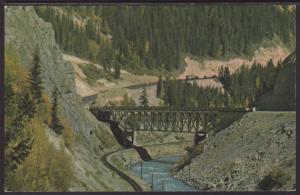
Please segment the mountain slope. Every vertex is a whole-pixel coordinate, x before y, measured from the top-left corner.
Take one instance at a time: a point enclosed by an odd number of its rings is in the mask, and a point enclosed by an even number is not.
[[[296,101],[295,91],[296,85],[295,86],[296,80],[296,53],[294,52],[286,58],[281,64],[282,68],[281,69],[277,74],[275,78],[275,83],[274,87],[272,91],[265,94],[259,98],[256,104],[257,108],[261,110],[294,110],[296,109],[295,105]]]
[[[295,190],[296,186],[296,112],[253,112],[247,114],[240,120],[235,122],[227,128],[221,131],[215,135],[207,138],[197,146],[189,153],[190,163],[177,173],[176,177],[189,183],[201,189],[209,191],[248,191],[263,190],[282,191]]]
[[[71,154],[75,166],[74,171],[75,175],[72,185],[68,190],[74,191],[101,191],[132,190],[130,186],[118,176],[112,176],[113,172],[102,164],[100,160],[103,155],[108,152],[119,148],[120,147],[114,138],[108,126],[97,121],[93,115],[89,111],[84,109],[79,98],[76,93],[74,68],[71,65],[63,61],[62,54],[54,38],[54,32],[51,24],[45,22],[37,16],[32,6],[8,6],[5,10],[5,44],[13,46],[20,59],[20,62],[28,72],[32,65],[32,60],[34,51],[38,46],[40,55],[41,73],[44,84],[44,90],[50,98],[53,90],[56,86],[58,90],[59,107],[60,109],[59,116],[63,117],[70,123],[70,127],[75,135],[75,139],[74,148]],[[53,134],[46,133],[49,139],[49,143],[57,143],[59,139]],[[46,132],[53,131],[47,127],[44,127]],[[58,189],[51,189],[51,191],[61,191]],[[40,157],[47,156],[46,152]],[[36,182],[34,181],[25,181],[28,182]],[[112,186],[113,183],[118,185]]]
[[[38,14],[53,25],[57,35],[56,39],[61,48],[67,53],[91,60],[97,63],[100,62],[103,66],[112,67],[117,63],[127,70],[134,72],[150,72],[160,74],[182,69],[184,62],[184,57],[188,54],[200,57],[227,58],[242,56],[251,57],[252,53],[261,46],[274,46],[270,41],[277,39],[284,43],[284,47],[293,49],[295,45],[295,13],[287,6],[278,7],[269,5],[243,6],[213,6],[209,5],[159,6],[129,6],[125,5],[119,6],[71,6],[59,7],[59,12],[53,7],[36,7]],[[82,19],[83,27],[73,20],[75,16]]]

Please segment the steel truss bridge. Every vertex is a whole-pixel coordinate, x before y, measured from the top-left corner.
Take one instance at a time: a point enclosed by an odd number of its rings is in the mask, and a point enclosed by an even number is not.
[[[117,122],[119,126],[123,129],[127,137],[131,138],[131,142],[133,143],[134,135],[134,131],[154,131],[167,132],[190,133],[195,133],[195,143],[197,143],[205,137],[209,131],[222,126],[224,116],[234,114],[240,116],[250,111],[249,109],[241,108],[183,108],[161,107],[108,107],[92,106],[89,108],[98,120],[106,122],[113,121]]]

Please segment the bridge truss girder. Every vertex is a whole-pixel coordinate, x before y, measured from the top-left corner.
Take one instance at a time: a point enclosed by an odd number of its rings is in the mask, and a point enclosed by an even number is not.
[[[117,121],[123,128],[128,129],[135,131],[155,131],[172,132],[187,133],[204,132],[217,126],[217,120],[219,113],[217,112],[189,112],[167,111],[162,112],[160,111],[124,111],[116,110],[118,111],[111,110],[113,111],[101,111],[103,116],[107,116],[109,120]]]
[[[223,109],[213,108],[203,110],[195,108],[187,109],[166,108],[160,107],[143,108],[139,107],[128,108],[124,107],[91,107],[90,109],[97,118],[98,120],[106,122],[113,121],[117,122],[120,127],[124,130],[124,139],[126,139],[133,144],[134,136],[134,131],[168,132],[189,133],[195,133],[195,144],[204,139],[209,131],[222,127],[226,121],[226,115],[229,116],[233,114],[240,116],[249,111],[242,108],[221,108]]]

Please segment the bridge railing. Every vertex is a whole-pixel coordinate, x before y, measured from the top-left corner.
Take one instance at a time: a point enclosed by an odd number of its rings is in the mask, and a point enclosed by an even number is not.
[[[210,112],[214,111],[219,112],[245,112],[252,111],[252,109],[250,108],[234,108],[226,107],[218,108],[212,107],[208,108],[192,107],[123,107],[105,106],[90,106],[90,109],[92,109],[104,111],[168,111],[187,112],[196,112],[198,111],[203,112],[207,111]]]

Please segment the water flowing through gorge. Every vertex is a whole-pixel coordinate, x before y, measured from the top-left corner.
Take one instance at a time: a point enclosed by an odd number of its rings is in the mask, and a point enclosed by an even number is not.
[[[199,190],[179,180],[172,176],[171,172],[170,172],[172,167],[179,158],[179,156],[166,156],[153,160],[140,162],[136,163],[131,166],[131,170],[137,175],[141,176],[142,175],[143,180],[144,180],[151,185],[153,185],[152,189],[154,190],[152,191],[199,191]],[[142,166],[142,171],[141,169]]]

